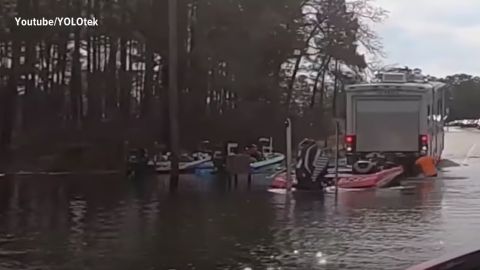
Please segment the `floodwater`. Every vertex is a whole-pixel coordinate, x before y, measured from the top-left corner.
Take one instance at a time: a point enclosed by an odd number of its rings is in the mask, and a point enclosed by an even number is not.
[[[404,183],[412,189],[340,193],[336,201],[334,194],[301,193],[288,196],[266,192],[268,181],[259,176],[255,177],[253,186],[249,189],[242,177],[237,188],[229,187],[225,180],[208,175],[181,178],[180,188],[174,195],[168,192],[168,178],[160,177],[131,181],[115,175],[93,176],[14,176],[0,178],[0,269],[213,269],[402,269],[460,248],[480,246],[480,234],[475,233],[480,226],[480,159],[475,158],[480,152],[475,143],[480,141],[480,133],[474,131],[448,132],[445,168],[438,179],[412,179]]]

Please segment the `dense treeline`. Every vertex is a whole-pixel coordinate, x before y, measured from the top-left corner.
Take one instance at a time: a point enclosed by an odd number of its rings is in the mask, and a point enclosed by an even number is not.
[[[286,115],[293,117],[298,136],[324,136],[328,134],[329,119],[335,108],[335,99],[345,83],[362,79],[368,65],[363,55],[358,53],[358,45],[373,54],[381,53],[381,46],[374,32],[369,28],[370,22],[379,22],[385,13],[382,9],[376,8],[369,1],[321,0],[231,0],[178,0],[179,96],[181,145],[188,148],[204,138],[216,141],[231,139],[243,141],[262,136],[275,136],[283,133],[283,122]],[[142,0],[0,0],[0,146],[2,153],[21,142],[46,146],[68,140],[120,141],[127,139],[146,142],[157,141],[168,142],[168,26],[167,1]],[[25,27],[15,25],[14,17],[33,18],[60,16],[98,18],[99,27]]]
[[[450,109],[449,120],[464,119],[476,119],[480,118],[480,108],[479,104],[480,100],[480,77],[466,74],[458,74],[449,76],[441,80],[448,84],[447,104]]]

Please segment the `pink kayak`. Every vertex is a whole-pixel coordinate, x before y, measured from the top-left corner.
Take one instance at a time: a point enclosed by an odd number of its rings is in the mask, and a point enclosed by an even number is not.
[[[404,172],[402,165],[394,168],[387,169],[376,173],[361,175],[355,175],[341,176],[338,183],[338,188],[349,189],[356,189],[381,188],[386,186],[389,184]],[[270,187],[276,189],[287,189],[287,184],[286,173],[284,172],[278,174],[274,176]],[[295,176],[296,175],[292,175],[292,181],[294,185],[297,183]]]
[[[353,175],[346,177],[340,178],[338,184],[338,188],[350,188],[348,189],[357,188],[381,188],[386,186],[389,184],[405,171],[402,166],[397,166],[392,168],[380,171],[376,173],[361,175]]]
[[[270,186],[271,188],[280,189],[286,189],[288,185],[286,177],[286,172],[282,172],[284,173],[277,174],[277,175],[273,177],[273,180]],[[297,183],[296,178],[294,174],[292,174],[292,184],[294,184],[295,185]]]

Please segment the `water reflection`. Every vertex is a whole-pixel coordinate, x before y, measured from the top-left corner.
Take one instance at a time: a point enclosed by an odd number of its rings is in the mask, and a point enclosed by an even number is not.
[[[13,177],[0,180],[0,254],[3,259],[0,264],[1,269],[170,269],[307,269],[373,269],[400,269],[442,252],[446,222],[442,206],[442,186],[440,181],[416,183],[412,190],[405,191],[365,192],[340,194],[336,204],[334,194],[300,193],[287,196],[265,192],[267,181],[257,176],[249,190],[245,179],[240,179],[238,190],[233,190],[226,181],[215,176],[182,179],[179,192],[171,195],[168,191],[168,179],[157,177],[129,180],[116,176],[89,177],[60,176],[56,177],[38,176]]]
[[[336,269],[358,269],[359,264],[368,269],[401,269],[402,265],[406,267],[414,261],[425,259],[425,252],[418,252],[426,249],[441,251],[441,245],[437,239],[441,233],[438,227],[441,217],[440,213],[441,195],[441,183],[432,181],[419,184],[409,191],[395,190],[339,193],[337,205],[332,194],[313,201],[307,192],[304,196],[296,195],[290,205],[290,209],[277,206],[278,213],[276,223],[276,245],[282,245],[282,257],[284,261],[295,260],[295,265],[304,265],[310,269],[322,269],[321,264]],[[376,260],[372,262],[372,256],[378,257],[383,255],[390,256],[382,260],[381,264]],[[281,199],[279,195],[273,202],[281,205]]]

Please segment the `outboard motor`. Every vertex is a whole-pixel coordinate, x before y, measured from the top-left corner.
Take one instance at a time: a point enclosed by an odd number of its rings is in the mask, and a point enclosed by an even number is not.
[[[326,152],[314,141],[310,140],[308,141],[304,141],[301,143],[297,158],[296,170],[297,188],[300,189],[321,189],[331,184],[323,177],[327,174],[329,159],[326,155]]]

